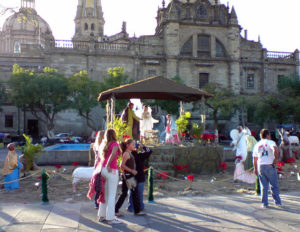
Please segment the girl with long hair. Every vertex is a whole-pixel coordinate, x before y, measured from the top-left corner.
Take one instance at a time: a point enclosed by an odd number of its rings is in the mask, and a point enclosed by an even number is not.
[[[100,160],[100,157],[99,152],[100,146],[103,140],[104,140],[105,132],[103,129],[102,131],[98,131],[93,148],[95,155],[95,161],[94,165],[95,169]]]
[[[110,224],[120,224],[121,222],[115,218],[115,200],[119,178],[117,161],[120,154],[120,149],[117,140],[116,132],[112,129],[108,129],[105,134],[104,139],[100,146],[99,151],[101,162],[101,166],[102,168],[101,173],[105,180],[105,191],[104,189],[105,200],[100,202],[100,205],[98,213],[99,218],[99,222],[106,220]]]
[[[121,147],[123,154],[121,165],[121,168],[123,172],[122,175],[122,192],[118,199],[117,204],[116,202],[115,210],[116,216],[120,217],[124,215],[119,214],[119,210],[123,204],[128,194],[128,189],[131,188],[132,192],[133,206],[134,210],[134,214],[137,216],[143,216],[146,214],[141,212],[141,207],[139,197],[138,186],[136,182],[135,177],[138,173],[136,169],[136,165],[134,155],[133,157],[132,152],[136,149],[134,140],[130,139],[123,142],[122,141]],[[130,178],[136,184],[134,184],[130,180],[131,184],[129,184],[129,183]]]
[[[93,176],[91,180],[90,187],[95,189],[89,191],[90,194],[95,194],[95,209],[99,209],[99,205],[98,201],[101,193],[102,185],[101,166],[101,161],[99,153],[99,149],[102,142],[104,138],[105,132],[106,131],[98,131],[97,134],[95,141],[94,145],[93,143],[93,148],[95,156],[94,169]]]

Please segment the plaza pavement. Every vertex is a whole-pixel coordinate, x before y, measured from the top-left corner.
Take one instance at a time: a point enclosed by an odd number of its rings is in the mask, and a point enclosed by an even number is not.
[[[300,193],[290,193],[282,196],[285,209],[276,209],[271,202],[269,209],[262,209],[258,197],[249,195],[234,195],[203,197],[191,197],[169,198],[159,199],[155,203],[146,205],[148,215],[144,217],[135,217],[131,214],[127,213],[123,207],[122,211],[126,216],[123,218],[124,224],[111,226],[104,223],[97,223],[96,211],[93,207],[92,202],[59,203],[55,203],[48,205],[35,204],[5,203],[0,205],[0,231],[25,232],[37,232],[35,231],[49,232],[56,231],[60,232],[78,231],[82,232],[89,231],[161,231],[166,232],[203,231],[282,231],[299,231],[300,225]]]

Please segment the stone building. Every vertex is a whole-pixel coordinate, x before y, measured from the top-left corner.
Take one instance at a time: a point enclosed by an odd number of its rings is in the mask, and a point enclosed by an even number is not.
[[[50,27],[37,13],[35,9],[35,0],[21,0],[21,9],[7,19],[0,33],[0,70],[2,79],[9,78],[14,62],[26,68],[33,68],[39,70],[46,66],[50,66],[68,75],[84,70],[88,71],[91,79],[100,81],[110,67],[123,66],[130,77],[136,80],[142,79],[150,76],[161,75],[171,78],[175,76],[181,77],[187,85],[201,89],[207,82],[216,82],[238,94],[255,94],[276,91],[276,86],[279,78],[297,72],[299,67],[299,51],[292,52],[283,52],[267,51],[259,41],[251,41],[247,39],[247,30],[242,37],[242,28],[238,21],[238,17],[234,7],[230,9],[216,0],[173,0],[166,4],[164,0],[157,13],[157,25],[155,34],[150,36],[130,37],[126,30],[126,23],[124,22],[120,33],[110,36],[105,35],[103,28],[105,22],[102,11],[101,0],[78,0],[77,12],[75,20],[75,35],[71,41],[60,41],[54,39]],[[0,114],[0,129],[9,132],[23,131],[28,129],[29,120],[36,120],[29,113],[25,114],[11,106],[7,106],[4,112]],[[83,120],[72,111],[60,114],[56,122],[56,132],[72,130],[77,133],[86,133]],[[35,121],[36,126],[40,131],[43,127],[39,122]],[[27,15],[26,20],[22,20],[23,15]]]

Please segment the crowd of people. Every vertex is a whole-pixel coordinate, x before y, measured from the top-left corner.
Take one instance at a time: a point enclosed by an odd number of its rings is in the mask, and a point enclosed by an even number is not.
[[[90,184],[90,189],[87,196],[90,200],[95,194],[95,207],[98,211],[99,222],[107,221],[110,224],[116,224],[123,223],[116,218],[124,216],[119,211],[123,204],[129,192],[129,202],[128,211],[133,212],[135,216],[145,216],[144,209],[143,197],[145,177],[144,170],[144,162],[152,153],[151,149],[142,144],[138,144],[131,138],[127,139],[118,145],[116,132],[112,129],[98,132],[96,140],[94,145],[94,149],[96,156],[95,160],[93,177]],[[119,181],[119,171],[121,169],[122,189],[120,194],[116,202],[117,188]],[[118,162],[120,155],[122,157],[120,165]]]
[[[232,145],[236,151],[236,164],[234,174],[234,181],[240,181],[256,185],[255,190],[257,195],[261,196],[261,201],[264,208],[268,208],[268,196],[269,186],[271,186],[272,195],[276,206],[281,208],[281,200],[279,194],[278,176],[277,169],[277,163],[281,161],[286,163],[290,158],[294,158],[289,140],[287,136],[283,136],[287,134],[282,131],[282,138],[279,146],[272,140],[270,131],[266,129],[261,130],[260,135],[260,141],[256,140],[253,133],[246,127],[246,128],[239,126],[237,130],[232,130],[230,134],[232,138]]]
[[[87,197],[95,200],[95,207],[98,211],[99,222],[107,221],[109,225],[123,223],[117,218],[125,216],[120,213],[120,209],[128,195],[128,206],[127,211],[132,213],[136,216],[145,216],[144,210],[145,206],[143,200],[145,177],[144,167],[146,159],[150,157],[152,150],[141,143],[136,142],[133,138],[138,135],[138,128],[140,128],[140,135],[142,139],[145,135],[145,132],[153,129],[153,124],[157,122],[151,115],[151,110],[149,106],[144,106],[144,110],[141,118],[137,117],[133,111],[134,103],[129,103],[122,115],[122,121],[128,125],[127,135],[123,142],[119,143],[114,129],[109,129],[98,132],[93,148],[95,155],[95,159],[92,178],[90,182],[90,187]],[[276,206],[281,207],[282,205],[279,193],[278,178],[276,166],[277,162],[281,161],[286,162],[292,155],[290,143],[283,132],[280,146],[271,140],[270,130],[264,129],[260,132],[260,141],[257,141],[255,137],[248,128],[244,128],[239,126],[237,130],[232,130],[230,134],[233,140],[232,145],[236,151],[236,165],[234,173],[234,181],[242,181],[251,184],[256,184],[256,191],[257,195],[261,195],[261,201],[264,208],[268,208],[268,191],[270,186]],[[3,175],[5,184],[4,185],[5,189],[10,190],[19,188],[19,172],[22,165],[16,152],[16,146],[12,143],[7,145],[8,153],[4,165]],[[176,143],[180,142],[175,128],[171,116],[167,114],[166,127],[166,143]],[[116,201],[119,181],[120,176],[122,181],[121,191]],[[139,127],[137,121],[141,121]]]

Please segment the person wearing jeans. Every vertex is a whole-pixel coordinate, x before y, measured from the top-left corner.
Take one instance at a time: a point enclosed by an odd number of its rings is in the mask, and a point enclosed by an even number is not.
[[[279,194],[280,192],[278,184],[278,179],[276,167],[273,165],[261,165],[259,168],[259,177],[262,187],[262,200],[263,206],[268,207],[268,191],[269,185],[270,183],[271,187],[272,195],[276,205],[281,205],[281,200]]]
[[[130,186],[127,182],[127,180],[131,178],[135,178],[137,174],[135,159],[132,153],[135,149],[135,145],[134,140],[130,139],[123,142],[122,141],[121,147],[123,154],[123,158],[121,164],[121,168],[123,172],[122,177],[122,191],[119,197],[115,207],[115,212],[116,216],[120,217],[124,216],[123,215],[119,213],[119,210],[123,204],[126,198],[128,193],[129,187],[132,187],[133,204],[134,212],[135,216],[145,216],[145,214],[141,212],[140,202],[138,192],[138,186]]]
[[[279,152],[277,147],[275,143],[271,140],[270,133],[267,129],[263,129],[260,134],[261,140],[255,145],[253,153],[254,161],[254,167],[256,175],[258,176],[261,184],[262,200],[261,200],[263,208],[268,208],[268,193],[269,185],[271,185],[271,189],[273,198],[275,202],[276,206],[281,207],[281,200],[279,195],[280,193],[278,183],[278,179],[276,167],[276,164],[278,160]]]
[[[142,150],[143,151],[139,152],[137,150],[132,152],[133,157],[134,155],[136,166],[137,172],[138,172],[136,176],[135,175],[138,185],[138,193],[140,201],[141,210],[144,210],[143,194],[144,194],[145,175],[144,166],[145,160],[149,158],[152,153],[152,150],[142,144],[139,145]],[[130,189],[129,196],[129,200],[128,210],[129,212],[133,212],[133,205],[132,196],[132,192]]]

